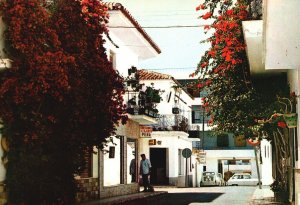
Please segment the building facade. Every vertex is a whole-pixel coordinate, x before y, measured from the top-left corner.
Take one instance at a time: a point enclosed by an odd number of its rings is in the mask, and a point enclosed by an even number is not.
[[[160,89],[161,95],[160,103],[156,107],[159,114],[156,124],[152,125],[153,132],[151,134],[151,138],[144,138],[139,141],[139,149],[141,153],[145,153],[150,158],[153,168],[151,175],[151,182],[155,184],[166,184],[180,187],[195,186],[196,166],[196,161],[194,155],[186,159],[182,154],[184,149],[192,150],[193,141],[199,141],[199,139],[195,139],[189,138],[188,130],[191,125],[192,104],[194,103],[194,99],[186,90],[182,88],[181,84],[175,79],[172,76],[151,71],[143,70],[138,70],[140,82],[146,87],[154,86]]]
[[[299,58],[300,52],[299,48],[300,36],[300,30],[298,25],[290,22],[294,19],[298,19],[300,2],[295,0],[281,1],[283,0],[265,1],[260,5],[262,8],[262,20],[248,21],[243,22],[243,28],[244,36],[247,46],[247,54],[252,75],[259,74],[263,76],[274,75],[285,72],[291,92],[295,92],[296,96],[300,96],[299,95],[299,84],[300,74],[299,70],[300,62]],[[288,137],[290,153],[288,172],[286,174],[289,180],[288,180],[289,201],[299,205],[300,203],[300,176],[299,149],[300,146],[299,141],[299,115],[297,121],[297,128],[288,128]],[[299,97],[297,97],[296,113],[299,113]]]

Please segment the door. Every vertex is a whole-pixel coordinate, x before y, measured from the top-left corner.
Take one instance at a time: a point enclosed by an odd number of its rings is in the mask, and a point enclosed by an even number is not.
[[[167,153],[166,155],[167,149],[165,148],[150,148],[150,159],[152,166],[150,178],[151,182],[151,184],[157,184],[159,185],[168,184],[168,181],[166,176],[167,164],[167,158],[166,160],[167,155]]]

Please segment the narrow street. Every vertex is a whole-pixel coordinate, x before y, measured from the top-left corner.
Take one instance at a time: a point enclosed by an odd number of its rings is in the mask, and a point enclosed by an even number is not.
[[[252,186],[228,186],[224,187],[212,187],[190,188],[155,188],[156,191],[168,191],[167,195],[138,200],[126,203],[126,205],[133,205],[137,204],[148,205],[195,205],[199,204],[204,205],[208,204],[211,205],[222,205],[226,204],[231,205],[245,205],[249,204],[249,202],[256,187]]]

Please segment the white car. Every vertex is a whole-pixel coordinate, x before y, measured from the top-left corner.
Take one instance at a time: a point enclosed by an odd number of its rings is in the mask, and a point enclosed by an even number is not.
[[[240,185],[244,185],[255,186],[259,184],[257,183],[259,183],[257,178],[252,178],[252,176],[248,173],[238,173],[234,174],[228,181],[227,184],[230,185],[236,185],[236,186]]]

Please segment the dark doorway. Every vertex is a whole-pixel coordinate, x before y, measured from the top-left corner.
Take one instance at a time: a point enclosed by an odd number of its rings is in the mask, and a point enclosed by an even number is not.
[[[150,148],[150,159],[152,166],[151,177],[150,175],[151,182],[152,184],[156,184],[160,185],[164,184],[168,184],[168,181],[166,176],[167,166],[167,155],[166,148]]]
[[[220,160],[218,160],[218,173],[222,173],[221,174],[223,173],[223,168],[222,161]]]

